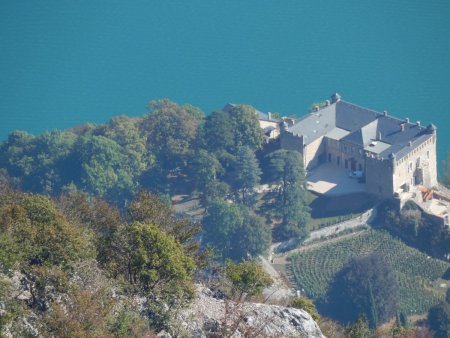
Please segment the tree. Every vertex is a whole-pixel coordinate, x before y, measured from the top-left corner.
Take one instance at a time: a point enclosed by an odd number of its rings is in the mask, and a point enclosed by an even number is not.
[[[231,119],[234,133],[234,154],[239,147],[246,146],[255,151],[261,147],[263,142],[263,132],[260,127],[256,110],[252,106],[246,105],[236,105],[229,110],[228,113]]]
[[[256,261],[243,261],[239,263],[228,261],[224,268],[224,273],[231,285],[231,297],[239,301],[244,300],[242,299],[261,295],[263,290],[273,283],[272,279]]]
[[[203,222],[203,243],[212,245],[223,259],[230,258],[234,260],[238,260],[252,256],[256,256],[266,251],[271,242],[271,234],[270,230],[265,224],[263,219],[244,206],[218,199],[214,201],[208,206],[208,210]]]
[[[371,333],[367,319],[364,315],[360,316],[359,316],[357,320],[350,326],[346,329],[346,336],[349,338],[369,338],[372,336]]]
[[[218,199],[222,199],[229,195],[231,190],[230,186],[226,183],[218,180],[213,180],[208,182],[207,181],[206,187],[205,185],[201,201],[202,205],[208,208],[210,204],[214,201]]]
[[[237,246],[235,235],[240,227],[241,227],[244,221],[238,205],[219,199],[217,199],[210,204],[203,220],[203,243],[212,245],[214,248],[222,258],[230,257],[235,255],[235,251],[238,251]]]
[[[200,224],[192,222],[186,219],[177,218],[173,212],[170,205],[168,204],[155,194],[151,194],[147,192],[140,192],[128,207],[128,216],[130,222],[138,222],[152,224],[156,226],[168,235],[173,237],[182,245],[187,254],[188,254],[197,260],[199,253],[199,243],[197,237],[200,232]]]
[[[5,253],[10,253],[21,266],[25,269],[30,266],[37,265],[57,265],[65,268],[68,263],[77,259],[92,257],[95,252],[90,239],[92,235],[90,231],[84,231],[71,225],[48,198],[43,196],[22,194],[18,196],[18,200],[12,204],[4,206],[0,213],[1,244],[10,244],[0,250]],[[9,267],[3,260],[3,267]]]
[[[435,333],[436,338],[450,338],[450,304],[443,302],[434,306],[429,310],[428,317],[428,322],[429,326]]]
[[[223,151],[227,152],[231,152],[232,148],[234,145],[234,133],[233,124],[229,114],[222,111],[212,113],[207,117],[202,131],[203,141],[204,145],[209,152],[215,153]]]
[[[6,168],[9,174],[20,179],[21,187],[26,190],[40,193],[51,194],[59,193],[62,186],[68,183],[76,177],[77,173],[73,155],[74,144],[76,139],[76,135],[70,132],[64,132],[58,131],[46,132],[37,137],[31,135],[20,131],[15,131],[9,135],[8,140],[0,145],[0,167]]]
[[[316,321],[320,319],[320,315],[317,310],[313,302],[309,299],[305,297],[296,297],[291,300],[290,307],[301,309],[309,313],[314,320]]]
[[[281,215],[282,219],[282,223],[279,229],[280,235],[285,238],[294,237],[298,237],[304,239],[308,236],[309,232],[306,226],[310,218],[309,208],[306,201],[306,191],[305,173],[303,168],[301,155],[295,151],[279,150],[268,155],[269,165],[269,176],[279,184],[275,206],[277,213]]]
[[[190,104],[185,104],[181,107],[185,109],[187,113],[193,115],[199,125],[203,123],[204,123],[205,115],[205,113],[198,107],[196,107]]]
[[[220,163],[217,159],[215,155],[203,149],[199,149],[193,158],[190,168],[191,175],[194,179],[199,190],[205,192],[206,188],[213,182],[217,179],[218,175],[223,174],[223,169]]]
[[[148,144],[147,147],[155,153],[160,166],[165,169],[172,169],[178,166],[184,166],[187,158],[192,150],[192,144],[197,135],[198,129],[198,123],[194,115],[188,112],[182,107],[166,99],[149,102],[150,113],[145,116],[142,123],[143,132],[147,133]]]
[[[91,198],[85,193],[77,191],[71,191],[58,197],[56,201],[58,209],[62,212],[69,222],[78,228],[84,228],[94,232],[93,238],[96,248],[98,262],[102,267],[106,267],[111,264],[112,260],[111,243],[114,234],[120,226],[122,222],[122,218],[118,209],[99,198]]]
[[[371,327],[375,327],[379,324],[391,319],[397,313],[398,305],[398,293],[396,284],[392,270],[378,254],[371,254],[373,255],[350,260],[335,277],[335,279],[329,293],[330,305],[334,315],[343,322],[354,321],[359,314],[364,314],[369,321]]]
[[[249,205],[251,201],[251,197],[254,193],[254,188],[259,184],[261,172],[258,161],[254,153],[250,148],[245,146],[238,148],[235,160],[230,174],[232,186],[235,190],[236,194],[243,204]]]
[[[85,136],[80,139],[77,146],[78,155],[81,166],[81,185],[82,189],[92,195],[102,197],[117,203],[130,199],[137,190],[139,185],[135,175],[139,175],[139,171],[129,165],[129,159],[121,146],[113,140],[102,136],[97,136]]]
[[[126,277],[128,282],[139,287],[148,296],[163,299],[169,306],[190,298],[193,294],[192,277],[196,267],[193,258],[185,253],[180,243],[174,238],[165,233],[155,225],[137,222],[133,222],[122,227],[117,231],[113,240],[113,246],[115,250],[115,261]]]

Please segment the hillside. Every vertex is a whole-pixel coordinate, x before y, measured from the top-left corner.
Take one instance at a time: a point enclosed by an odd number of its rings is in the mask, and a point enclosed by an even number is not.
[[[409,315],[425,313],[433,305],[443,299],[446,288],[441,288],[439,284],[449,284],[440,279],[450,266],[448,263],[432,258],[417,250],[406,245],[385,232],[378,230],[372,230],[338,242],[334,242],[296,254],[290,257],[290,269],[292,273],[292,279],[299,290],[304,289],[307,294],[319,303],[324,302],[327,293],[335,275],[351,258],[364,256],[374,253],[379,253],[393,269],[395,278],[399,288],[399,303],[400,311]]]

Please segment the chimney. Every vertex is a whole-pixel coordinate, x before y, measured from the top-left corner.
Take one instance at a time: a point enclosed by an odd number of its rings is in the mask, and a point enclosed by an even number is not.
[[[405,119],[406,123],[409,123],[410,121],[410,119],[408,117]]]
[[[405,129],[405,124],[402,123],[400,126],[401,130],[402,133]]]
[[[413,146],[412,145],[412,141],[409,141],[408,144],[409,147]]]
[[[417,121],[416,124],[419,129],[421,126],[421,125],[420,121]]]
[[[316,112],[320,111],[319,110],[319,106],[317,105],[316,105],[313,107],[313,111]]]
[[[266,113],[268,114],[268,118],[270,121],[271,117],[271,112]]]
[[[381,140],[381,132],[378,132],[378,140],[382,141]]]
[[[325,106],[329,106],[330,104],[330,100],[326,100],[325,102]]]
[[[337,93],[336,93],[332,95],[331,98],[331,103],[336,103],[340,101],[341,100],[341,96]]]
[[[383,114],[385,117],[388,116],[388,112],[385,110],[384,109]]]

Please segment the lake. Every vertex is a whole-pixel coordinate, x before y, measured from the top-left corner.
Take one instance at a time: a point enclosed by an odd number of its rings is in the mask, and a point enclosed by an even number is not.
[[[381,111],[388,110],[391,114],[438,125],[438,161],[443,161],[450,144],[448,100],[450,91],[450,0],[420,1],[416,0],[378,1],[360,0],[334,1],[314,0],[256,1],[252,0],[130,1],[84,1],[62,0],[32,1],[0,1],[0,141],[11,131],[18,128],[34,134],[57,128],[65,128],[86,122],[104,122],[115,115],[125,114],[133,116],[144,114],[149,100],[163,98],[199,106],[207,113],[220,108],[227,102],[248,103],[264,111],[279,112],[283,115],[303,115],[313,102],[323,101],[337,90],[346,101]]]

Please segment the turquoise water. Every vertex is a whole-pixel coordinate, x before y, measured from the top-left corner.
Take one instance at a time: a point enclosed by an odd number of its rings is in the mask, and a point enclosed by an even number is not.
[[[450,146],[449,126],[450,72],[450,1],[446,0],[378,0],[348,0],[344,1],[302,0],[268,1],[264,0],[140,1],[49,0],[45,1],[0,0],[0,141],[16,128],[36,133],[55,128],[65,128],[88,121],[103,122],[118,114],[139,115],[144,114],[148,100],[166,97],[180,103],[190,102],[208,112],[220,108],[228,101],[252,104],[262,110],[280,112],[284,115],[302,115],[313,101],[324,100],[336,90],[350,102],[427,123],[432,122],[438,126],[440,162]]]

